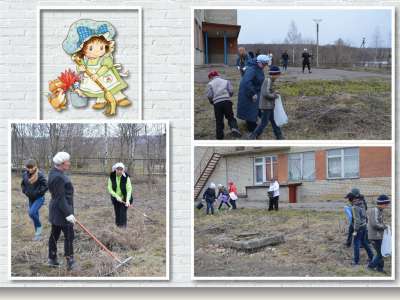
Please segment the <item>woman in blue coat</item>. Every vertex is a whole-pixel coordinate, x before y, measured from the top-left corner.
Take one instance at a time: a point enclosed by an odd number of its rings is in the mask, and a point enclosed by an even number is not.
[[[257,126],[257,120],[259,103],[259,99],[261,87],[265,77],[264,73],[264,69],[268,64],[270,58],[266,55],[259,55],[256,59],[249,62],[246,71],[241,79],[239,87],[237,113],[238,118],[246,121],[247,129],[251,133]]]

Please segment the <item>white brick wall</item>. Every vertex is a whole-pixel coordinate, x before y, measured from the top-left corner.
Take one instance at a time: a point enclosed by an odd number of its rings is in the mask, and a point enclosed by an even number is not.
[[[171,0],[149,1],[129,0],[115,1],[108,0],[96,1],[92,0],[76,1],[46,1],[0,0],[0,85],[2,89],[0,96],[0,271],[0,286],[14,287],[19,286],[146,286],[154,285],[167,286],[205,286],[237,285],[244,286],[303,286],[302,282],[194,282],[190,281],[191,273],[191,222],[190,218],[192,205],[190,180],[191,176],[190,168],[191,114],[190,110],[191,88],[190,78],[191,72],[191,5],[319,5],[326,5],[327,2],[316,0],[307,1],[289,0],[284,3],[276,0],[267,1],[257,0],[240,1],[236,0],[204,1]],[[80,5],[89,6],[94,5],[138,5],[143,7],[143,119],[171,119],[171,178],[170,182],[171,220],[171,279],[170,283],[154,282],[107,282],[103,283],[93,282],[26,282],[12,283],[7,280],[7,169],[7,118],[36,118],[36,67],[36,9],[37,5]],[[329,1],[331,5],[399,5],[398,0],[386,1],[363,0],[359,1]],[[365,282],[360,285],[380,285],[393,286],[398,283],[390,282],[383,283]],[[351,282],[341,283],[327,282],[322,285],[334,286],[338,285],[343,286],[355,284]],[[122,54],[118,61],[124,64],[125,60]],[[322,283],[311,283],[316,287]]]

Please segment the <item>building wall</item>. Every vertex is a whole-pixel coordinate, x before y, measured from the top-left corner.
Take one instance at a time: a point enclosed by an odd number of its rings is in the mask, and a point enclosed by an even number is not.
[[[202,23],[204,20],[204,10],[194,10],[194,37],[193,35],[194,41],[194,61],[195,65],[205,64],[204,63],[204,39],[202,31]]]
[[[233,25],[237,25],[237,10],[225,10],[206,9],[208,10],[204,10],[204,15],[205,21],[211,23],[226,24]]]
[[[266,155],[276,154],[278,158],[278,181],[282,183],[286,183],[288,179],[288,153],[315,151],[315,156],[316,178],[314,181],[303,181],[301,186],[297,187],[297,198],[298,202],[306,202],[336,200],[342,200],[346,193],[355,187],[359,188],[364,195],[370,200],[383,193],[391,195],[391,155],[389,147],[360,147],[360,174],[361,178],[355,179],[338,179],[326,180],[326,149],[322,148],[290,148],[290,150],[282,150],[281,153],[268,151],[259,153],[250,153],[239,155],[230,155],[222,157],[215,171],[208,181],[225,185],[230,178],[235,182],[238,188],[238,192],[243,195],[247,195],[247,200],[252,201],[265,201],[267,194],[267,187],[250,188],[246,190],[246,186],[254,186],[254,158]],[[282,187],[280,200],[284,202],[288,202],[288,187]]]
[[[210,38],[208,39],[209,47],[209,63],[212,64],[220,63],[223,64],[224,62],[224,39],[222,38]],[[228,65],[235,65],[236,63],[237,51],[237,39],[235,38],[228,38],[227,44],[228,46],[227,53],[228,51]]]

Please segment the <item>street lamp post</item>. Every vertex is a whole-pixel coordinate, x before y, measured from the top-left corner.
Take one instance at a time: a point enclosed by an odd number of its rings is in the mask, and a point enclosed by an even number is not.
[[[316,24],[316,38],[317,36],[316,41],[316,66],[319,67],[319,23],[323,20],[321,19],[313,19],[313,20]]]

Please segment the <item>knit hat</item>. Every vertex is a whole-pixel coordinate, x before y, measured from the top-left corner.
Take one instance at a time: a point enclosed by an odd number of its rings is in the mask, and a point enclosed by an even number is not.
[[[352,194],[351,192],[347,194],[344,198],[346,199],[353,200],[355,198],[353,192]]]
[[[60,165],[66,161],[69,161],[70,159],[70,154],[69,154],[66,152],[59,152],[53,157],[53,160],[54,164],[59,165]]]
[[[360,190],[357,188],[353,188],[351,191],[351,192],[354,196],[356,198],[360,196]]]
[[[219,71],[214,70],[210,72],[209,71],[208,78],[211,79],[213,77],[219,76],[221,75],[217,72]]]
[[[390,200],[388,196],[383,194],[381,195],[377,198],[376,203],[377,205],[381,205],[390,204],[391,201]]]
[[[97,21],[89,19],[82,19],[75,22],[70,26],[66,39],[63,41],[62,46],[64,50],[67,54],[71,55],[81,50],[85,42],[91,38],[97,36],[103,36],[107,41],[111,41],[114,37],[116,32],[112,24],[106,21]]]
[[[213,183],[210,183],[209,187],[212,189],[215,189],[216,187],[215,183],[211,182]]]
[[[269,70],[269,75],[280,75],[281,73],[280,68],[277,66],[271,66]]]
[[[267,55],[261,54],[262,55],[258,55],[256,59],[257,63],[261,63],[265,65],[269,63],[270,59],[271,58]]]

